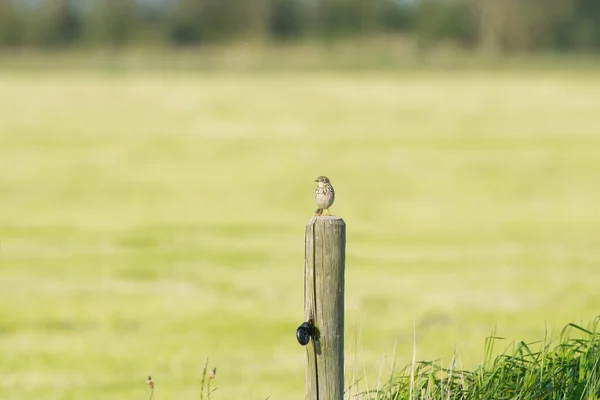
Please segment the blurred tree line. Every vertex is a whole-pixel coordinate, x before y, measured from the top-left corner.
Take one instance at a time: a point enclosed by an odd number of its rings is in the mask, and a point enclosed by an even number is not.
[[[395,34],[415,37],[420,45],[427,47],[442,42],[452,42],[490,52],[503,52],[544,49],[584,51],[600,51],[600,0],[0,0],[0,48],[19,47],[38,48],[75,46],[121,46],[149,43],[177,46],[194,45],[239,40],[291,41],[296,40],[335,40],[339,38],[386,34]]]

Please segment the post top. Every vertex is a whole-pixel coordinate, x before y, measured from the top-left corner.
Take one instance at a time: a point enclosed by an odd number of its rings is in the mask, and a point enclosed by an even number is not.
[[[338,216],[314,216],[308,221],[307,225],[311,225],[317,222],[318,221],[324,222],[335,223],[343,225],[345,225],[345,221],[340,217]]]

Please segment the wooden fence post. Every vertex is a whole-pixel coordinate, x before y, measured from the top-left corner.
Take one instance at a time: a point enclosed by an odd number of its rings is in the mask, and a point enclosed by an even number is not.
[[[312,339],[307,349],[306,400],[343,400],[344,388],[344,289],[346,225],[342,218],[333,216],[312,217],[306,226],[305,237],[305,319],[313,326]]]

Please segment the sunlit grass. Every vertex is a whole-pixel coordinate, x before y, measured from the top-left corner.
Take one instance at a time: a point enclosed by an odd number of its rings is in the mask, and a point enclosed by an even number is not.
[[[495,355],[494,346],[502,345],[503,338],[492,336],[486,340],[484,362],[472,371],[463,369],[460,363],[460,355],[456,354],[450,361],[447,367],[439,365],[437,361],[421,362],[410,366],[392,377],[380,389],[358,393],[357,397],[367,399],[465,399],[528,399],[598,399],[600,395],[600,365],[598,317],[587,328],[574,324],[567,325],[556,342],[550,341],[547,336],[542,340],[530,343],[521,342],[513,343],[499,355]]]
[[[481,344],[495,326],[499,336],[530,342],[544,337],[544,322],[553,336],[565,323],[587,321],[598,312],[600,214],[598,210],[600,163],[600,74],[488,72],[252,73],[27,73],[13,71],[0,74],[0,372],[1,399],[139,398],[147,395],[146,378],[150,373],[156,383],[156,398],[197,398],[206,356],[220,369],[213,399],[301,398],[304,392],[304,352],[293,336],[303,317],[303,230],[314,209],[312,195],[315,176],[328,174],[338,195],[331,212],[344,218],[348,227],[346,288],[347,334],[360,334],[356,361],[372,389],[386,353],[386,367],[411,361],[415,327],[419,360],[448,360],[459,349],[465,369],[481,362]]]

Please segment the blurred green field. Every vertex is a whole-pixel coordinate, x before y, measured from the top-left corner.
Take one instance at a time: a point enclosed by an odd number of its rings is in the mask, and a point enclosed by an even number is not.
[[[218,370],[216,399],[298,399],[304,396],[304,350],[295,342],[295,330],[303,318],[303,227],[313,213],[314,178],[329,175],[338,193],[332,212],[347,222],[346,318],[348,367],[369,375],[360,388],[376,386],[375,375],[388,376],[393,360],[403,366],[411,361],[415,328],[418,360],[441,358],[445,365],[456,350],[465,369],[481,362],[484,338],[497,326],[497,334],[511,340],[543,340],[545,327],[554,334],[568,322],[586,322],[599,313],[600,209],[600,72],[438,72],[178,73],[4,72],[0,73],[0,389],[1,399],[147,399],[146,375],[154,376],[157,399],[198,399],[201,373],[206,357]]]

